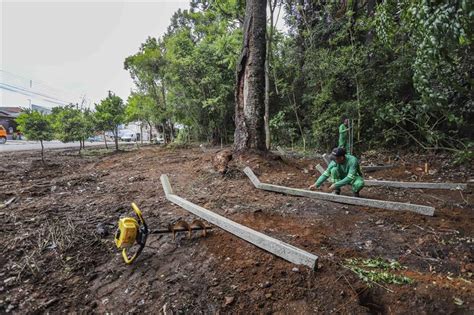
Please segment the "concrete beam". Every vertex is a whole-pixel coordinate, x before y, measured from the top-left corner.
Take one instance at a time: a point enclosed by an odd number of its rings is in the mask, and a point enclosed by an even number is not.
[[[322,155],[318,153],[311,153],[307,152],[304,154],[298,152],[290,151],[285,151],[284,149],[279,146],[277,146],[277,151],[280,156],[286,156],[296,158],[308,158],[306,159],[320,158],[323,156]]]
[[[388,164],[390,165],[385,165],[367,166],[361,166],[362,170],[366,172],[370,172],[387,169],[393,168],[395,166],[392,164]]]
[[[319,164],[318,165],[317,163],[316,168],[322,175],[324,173],[325,169]]]
[[[277,146],[277,150],[280,155],[285,156],[286,154],[286,152],[279,146]]]
[[[171,186],[167,175],[163,174],[160,179],[167,199],[177,205],[199,217],[243,239],[248,242],[269,252],[288,261],[296,264],[309,266],[313,270],[317,268],[317,264],[318,256],[312,254],[296,247],[273,238],[242,225],[188,201],[176,195],[172,194]],[[253,180],[258,180],[255,174]]]
[[[448,189],[467,190],[467,184],[457,183],[439,183],[417,182],[400,182],[396,181],[374,180],[365,180],[365,186],[377,186],[390,187],[403,188],[426,189]]]
[[[248,175],[252,173],[256,179],[256,176],[250,168],[246,167],[244,171],[250,179],[256,188],[276,192],[292,195],[300,196],[335,202],[360,206],[365,206],[397,211],[409,211],[429,216],[434,216],[434,207],[413,204],[369,199],[344,196],[320,192],[316,192],[308,190],[298,189],[281,186],[262,183],[260,181],[256,182]]]
[[[366,186],[375,186],[390,187],[403,188],[426,189],[449,189],[462,190],[466,190],[468,185],[463,183],[439,183],[417,182],[403,182],[395,181],[373,180],[364,180]],[[321,174],[325,171],[323,167],[317,163],[316,168]]]
[[[327,155],[326,153],[322,155],[322,157],[326,164],[329,165],[330,161],[331,162],[329,157],[328,154]]]

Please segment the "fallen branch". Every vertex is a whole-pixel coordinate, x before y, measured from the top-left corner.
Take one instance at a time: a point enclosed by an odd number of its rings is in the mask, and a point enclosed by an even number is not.
[[[0,209],[6,208],[7,207],[16,200],[16,197],[13,197],[11,198],[7,201],[0,205]]]

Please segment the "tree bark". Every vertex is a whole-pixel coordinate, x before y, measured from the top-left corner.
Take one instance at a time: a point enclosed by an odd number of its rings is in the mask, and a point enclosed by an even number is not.
[[[106,132],[104,131],[103,133],[105,145],[105,146],[108,151],[108,148],[106,136]]]
[[[143,146],[143,122],[140,122],[140,141]]]
[[[265,36],[266,30],[266,1],[262,0],[247,0],[246,5],[246,11],[244,25],[244,39],[240,57],[237,64],[236,82],[235,101],[236,99],[235,116],[234,151],[238,152],[253,149],[266,151],[264,123],[265,68],[266,44]]]
[[[266,56],[265,65],[265,104],[264,123],[265,133],[266,149],[270,151],[271,142],[271,138],[269,122],[270,98],[270,62],[272,53],[271,48],[272,50],[273,28],[273,20],[274,12],[276,5],[276,0],[268,0],[269,5],[270,19],[269,32],[267,38]]]
[[[40,140],[41,146],[41,157],[43,165],[45,164],[44,157],[44,151],[43,140]]]
[[[149,129],[149,140],[151,144],[153,139],[152,138],[153,135],[152,132],[152,125],[149,121],[148,123]]]
[[[117,152],[119,150],[118,143],[118,129],[119,128],[115,127],[115,132],[114,136],[115,140],[115,146]]]

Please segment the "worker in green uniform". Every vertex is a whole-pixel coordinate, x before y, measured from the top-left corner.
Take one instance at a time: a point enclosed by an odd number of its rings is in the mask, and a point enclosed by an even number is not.
[[[318,179],[315,184],[311,185],[309,189],[319,188],[329,177],[332,184],[330,188],[335,194],[339,195],[341,191],[341,187],[347,185],[351,185],[354,197],[359,197],[359,192],[364,186],[364,182],[358,160],[357,158],[349,154],[346,154],[345,148],[335,148],[332,153],[333,158],[328,167]]]
[[[350,152],[350,145],[348,139],[348,135],[349,127],[348,129],[349,123],[349,119],[345,118],[339,127],[339,136],[338,147],[347,149],[346,150],[346,152]]]

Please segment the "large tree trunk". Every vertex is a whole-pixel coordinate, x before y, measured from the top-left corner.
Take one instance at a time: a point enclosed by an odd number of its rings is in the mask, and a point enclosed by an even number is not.
[[[246,5],[246,11],[244,25],[244,37],[242,51],[237,66],[235,99],[236,97],[235,119],[234,150],[238,152],[251,149],[266,151],[264,125],[264,105],[265,83],[265,67],[266,45],[265,35],[266,31],[266,1],[262,0],[247,0]]]
[[[116,126],[115,131],[114,137],[115,139],[115,150],[117,151],[119,150],[118,141],[118,129]]]

